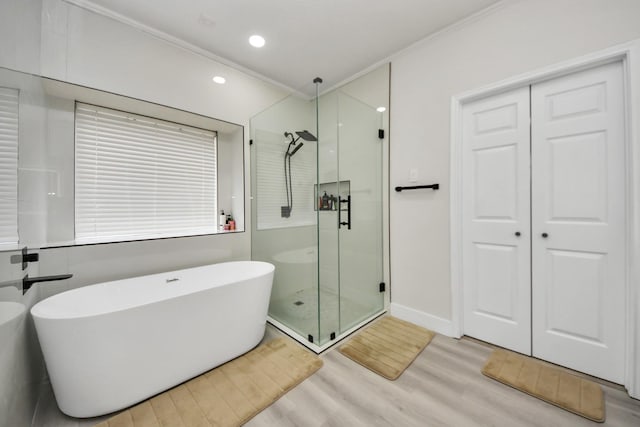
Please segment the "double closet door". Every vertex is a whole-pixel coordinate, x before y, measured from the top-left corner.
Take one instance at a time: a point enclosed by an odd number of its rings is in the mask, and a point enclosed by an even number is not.
[[[475,101],[463,106],[463,165],[462,169],[464,334],[507,348],[618,383],[624,380],[625,342],[625,148],[623,80],[622,63],[612,63]]]

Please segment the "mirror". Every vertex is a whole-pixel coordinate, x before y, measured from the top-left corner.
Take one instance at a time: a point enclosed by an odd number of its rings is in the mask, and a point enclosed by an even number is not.
[[[42,248],[90,243],[102,243],[244,231],[244,130],[243,126],[152,103],[37,76],[0,68],[0,148],[3,152],[0,164],[0,250],[11,250],[25,246]],[[114,180],[128,180],[125,186],[130,200],[138,201],[141,207],[140,223],[145,225],[159,208],[159,199],[169,200],[164,212],[156,221],[159,225],[155,233],[148,234],[125,230],[115,237],[98,236],[92,239],[79,239],[80,224],[78,219],[86,204],[93,204],[98,216],[111,215],[114,219],[102,229],[111,227],[113,223],[132,224],[136,220],[102,201],[112,198],[111,187],[102,184],[100,196],[81,196],[80,191],[86,180],[99,181],[94,177],[85,178],[83,170],[77,169],[84,154],[77,145],[84,132],[80,126],[80,106],[97,107],[98,113],[88,119],[98,141],[108,141],[113,135],[101,136],[102,128],[95,130],[92,121],[101,114],[122,113],[121,121],[141,123],[142,135],[133,135],[119,123],[106,125],[111,133],[127,134],[127,139],[113,150],[109,161],[115,164]],[[211,153],[199,154],[183,143],[183,136],[190,133],[200,138],[203,133],[213,140],[203,143],[206,147],[214,143]],[[177,136],[173,142],[163,135],[149,138],[144,134],[154,127],[166,129]],[[138,150],[139,163],[129,162],[131,141],[144,141]],[[224,230],[220,210],[233,216],[235,230]],[[186,231],[181,230],[181,224],[189,223],[194,215],[206,222],[206,226],[195,225]],[[149,173],[149,162],[163,156],[172,163],[157,162],[153,179]],[[193,186],[210,186],[210,192],[192,193]],[[126,162],[130,169],[120,173]],[[211,162],[207,163],[201,159],[207,156]],[[161,147],[154,152],[153,145]],[[156,185],[148,184],[155,179]]]

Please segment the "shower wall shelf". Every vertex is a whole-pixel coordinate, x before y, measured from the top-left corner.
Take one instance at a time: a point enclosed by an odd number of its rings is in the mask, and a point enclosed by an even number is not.
[[[338,200],[339,196],[345,199],[351,194],[350,185],[350,180],[344,180],[346,181],[320,183],[319,185],[314,185],[315,189],[315,205],[314,210],[319,211],[337,211],[339,203]],[[327,204],[324,203],[323,197],[326,193],[329,199]],[[341,211],[347,211],[347,207],[343,206]]]

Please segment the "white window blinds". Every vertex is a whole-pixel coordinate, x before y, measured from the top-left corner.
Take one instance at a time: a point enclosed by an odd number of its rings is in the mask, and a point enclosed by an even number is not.
[[[0,88],[0,244],[13,244],[18,243],[18,199],[17,195],[18,167],[18,127],[19,105],[19,91],[11,88]]]
[[[314,225],[316,221],[316,214],[314,210],[314,184],[316,180],[316,170],[315,143],[299,140],[305,144],[291,159],[291,175],[293,199],[293,207],[289,218],[282,218],[281,213],[281,207],[287,205],[284,171],[284,157],[289,141],[285,141],[282,135],[258,129],[255,134],[257,173],[257,230],[310,225]]]
[[[103,242],[216,233],[216,209],[216,136],[215,132],[86,104],[76,103],[75,188],[75,225],[76,242]]]

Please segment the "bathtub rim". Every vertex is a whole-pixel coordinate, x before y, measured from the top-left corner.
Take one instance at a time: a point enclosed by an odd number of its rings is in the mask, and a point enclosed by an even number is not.
[[[243,260],[245,261],[227,261],[187,268],[124,278],[83,286],[58,293],[47,298],[35,304],[29,311],[34,318],[50,321],[69,321],[111,314],[159,303],[174,298],[178,298],[220,287],[229,286],[235,283],[258,278],[275,272],[275,267],[272,263],[261,261]],[[152,299],[143,303],[81,313],[65,312],[59,308],[52,308],[48,306],[56,303],[60,300],[71,296],[76,297],[80,294],[89,293],[96,289],[103,289],[114,283],[129,281],[133,282],[137,279],[151,279],[169,274],[176,274],[184,272],[198,270],[223,264],[228,265],[237,265],[246,264],[257,265],[265,269],[250,275],[245,275],[233,281],[217,283],[211,286],[195,289],[188,292],[179,292],[159,298]]]

